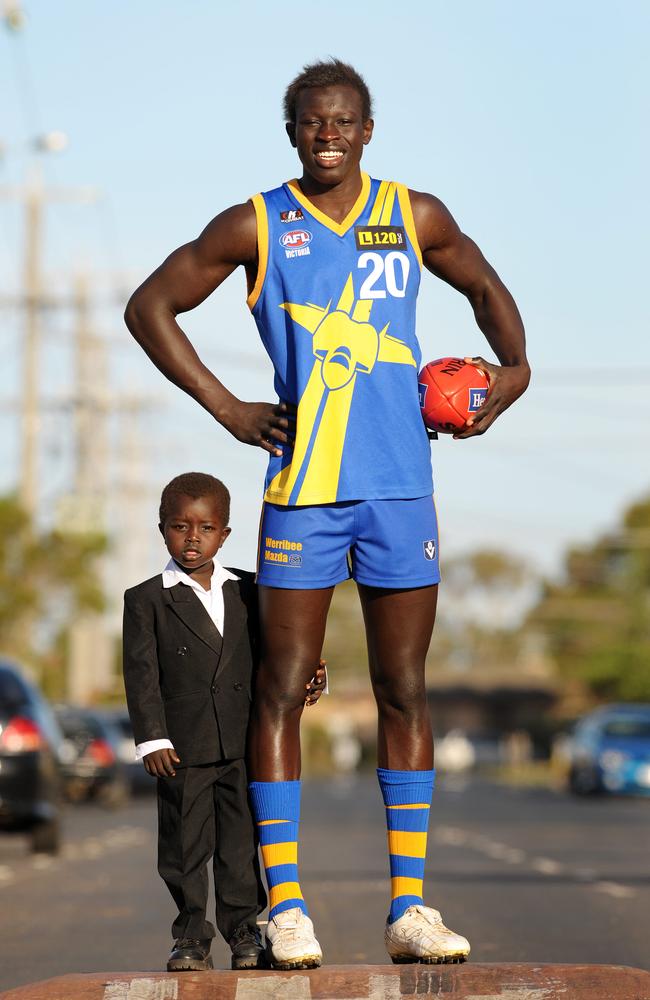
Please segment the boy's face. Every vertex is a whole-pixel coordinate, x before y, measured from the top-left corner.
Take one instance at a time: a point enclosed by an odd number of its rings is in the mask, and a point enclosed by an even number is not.
[[[231,529],[224,525],[222,516],[215,498],[209,496],[196,499],[186,496],[179,496],[164,523],[159,526],[170,556],[188,572],[192,572],[210,563],[229,535]]]

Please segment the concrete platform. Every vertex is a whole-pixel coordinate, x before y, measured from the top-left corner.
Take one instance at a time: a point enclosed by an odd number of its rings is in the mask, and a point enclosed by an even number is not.
[[[320,969],[288,973],[267,971],[243,972],[216,971],[201,973],[105,973],[65,975],[1,993],[2,1000],[263,1000],[270,997],[279,1000],[399,1000],[403,997],[429,996],[462,1000],[650,1000],[650,972],[623,966],[598,965],[468,964],[460,966],[326,966]]]

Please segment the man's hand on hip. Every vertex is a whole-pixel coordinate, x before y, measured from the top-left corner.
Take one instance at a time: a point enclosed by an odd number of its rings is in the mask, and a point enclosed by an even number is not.
[[[277,404],[258,402],[245,402],[238,400],[228,405],[226,412],[217,416],[220,423],[238,440],[244,443],[259,447],[276,456],[282,456],[281,444],[293,445],[295,434],[295,419],[296,407],[291,404],[281,403]]]

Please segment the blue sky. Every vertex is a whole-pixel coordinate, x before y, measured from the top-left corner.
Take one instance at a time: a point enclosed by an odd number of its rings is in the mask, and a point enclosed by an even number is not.
[[[333,54],[356,64],[375,95],[375,134],[363,161],[367,171],[437,194],[486,254],[515,295],[525,320],[534,377],[527,395],[481,439],[432,445],[444,555],[490,545],[518,552],[546,570],[557,569],[564,546],[611,527],[623,505],[648,490],[650,359],[647,298],[648,148],[648,3],[554,2],[369,2],[310,4],[142,0],[137,3],[25,0],[26,24],[19,36],[0,33],[0,140],[8,149],[0,170],[0,184],[20,183],[29,165],[25,145],[33,131],[60,127],[70,135],[68,151],[42,160],[48,184],[97,186],[102,196],[94,205],[53,204],[46,213],[45,277],[48,288],[67,291],[73,269],[88,269],[104,304],[96,307],[97,326],[109,339],[113,386],[156,396],[156,408],[142,419],[139,436],[148,460],[141,463],[137,528],[147,539],[147,573],[162,558],[154,531],[157,490],[170,476],[190,468],[213,471],[231,485],[234,532],[226,561],[253,566],[264,456],[231,440],[205,413],[162,379],[123,330],[117,302],[175,247],[193,237],[217,211],[297,174],[297,159],[284,134],[280,102],[285,85],[306,61]],[[271,398],[271,373],[244,302],[243,275],[238,274],[184,322],[203,357],[235,392],[247,399]],[[424,356],[491,354],[463,297],[425,274],[417,323]],[[69,427],[61,410],[43,427],[43,503],[46,510],[67,485]],[[21,281],[22,223],[17,204],[0,200],[0,295],[15,293]],[[43,363],[43,393],[64,394],[70,380],[69,315],[48,320]],[[0,335],[4,358],[0,389],[9,401],[18,394],[20,327],[15,314],[5,313]],[[3,407],[2,488],[10,488],[16,475],[16,423],[9,406]],[[110,513],[117,532],[126,516],[120,508]]]

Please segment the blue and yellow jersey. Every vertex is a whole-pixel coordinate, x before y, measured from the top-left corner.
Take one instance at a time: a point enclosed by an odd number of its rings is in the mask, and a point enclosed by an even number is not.
[[[306,505],[368,499],[415,498],[432,493],[430,447],[419,408],[417,375],[422,357],[415,333],[415,313],[422,261],[406,186],[362,176],[362,191],[346,218],[337,224],[306,199],[295,180],[252,198],[257,218],[259,260],[257,280],[247,301],[275,370],[275,388],[280,400],[298,405],[295,447],[284,446],[282,457],[271,456],[266,479],[265,500],[280,505]]]

